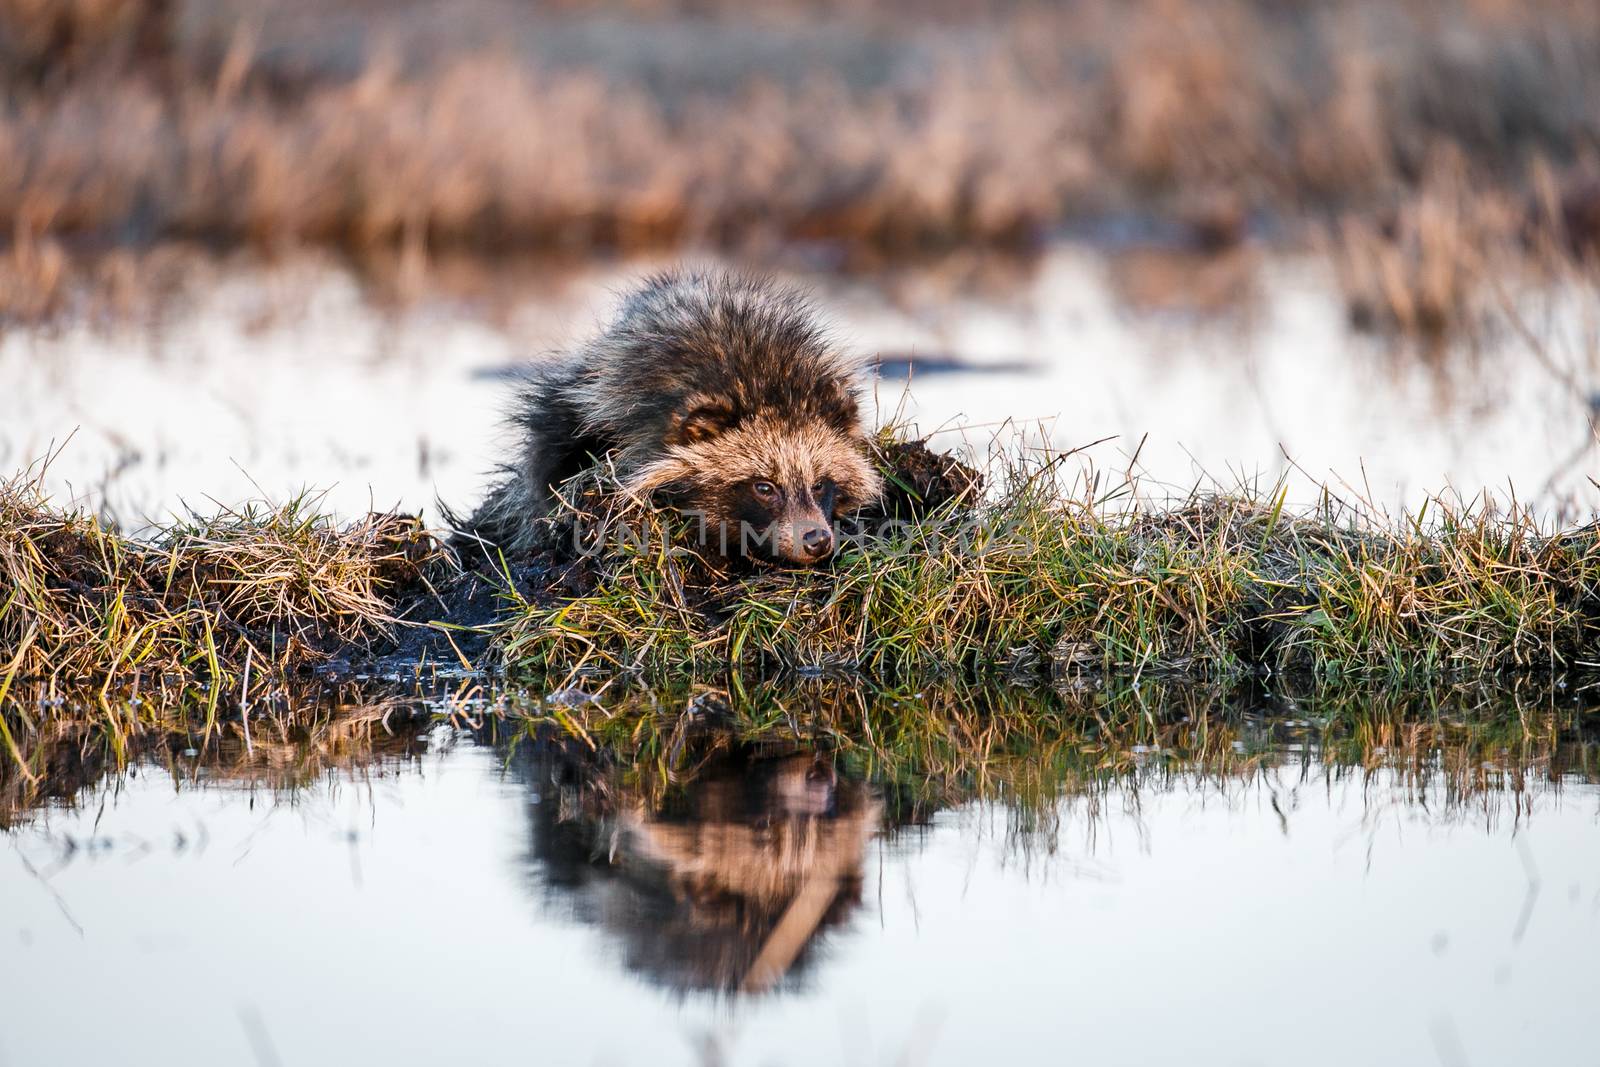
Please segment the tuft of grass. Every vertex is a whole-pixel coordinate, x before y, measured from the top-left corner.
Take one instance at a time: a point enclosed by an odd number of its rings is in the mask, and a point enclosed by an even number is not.
[[[257,672],[288,672],[338,652],[348,654],[392,633],[392,600],[403,588],[420,581],[423,568],[442,552],[416,518],[379,514],[342,526],[316,511],[316,498],[304,496],[277,506],[252,505],[174,522],[146,538],[128,538],[86,512],[54,509],[43,495],[37,470],[0,484],[0,661],[8,678],[68,687],[136,678],[191,680],[231,685],[251,662]]]

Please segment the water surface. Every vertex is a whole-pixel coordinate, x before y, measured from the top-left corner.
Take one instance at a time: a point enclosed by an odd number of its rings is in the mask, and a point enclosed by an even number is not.
[[[1503,322],[1424,350],[1353,333],[1331,267],[1319,257],[1247,250],[1220,259],[1125,253],[1090,244],[1060,243],[1033,261],[937,263],[857,276],[793,265],[780,274],[813,290],[845,343],[885,367],[871,398],[876,419],[908,422],[940,446],[987,454],[993,444],[1088,448],[1082,461],[1108,477],[1141,470],[1153,496],[1288,477],[1295,501],[1311,502],[1323,482],[1344,498],[1395,510],[1448,487],[1470,498],[1485,488],[1550,512],[1590,513],[1600,501],[1589,397],[1600,394],[1600,314],[1590,293],[1554,289],[1521,294],[1526,334]],[[137,524],[183,508],[323,489],[325,506],[347,517],[374,507],[432,511],[433,498],[471,503],[508,446],[500,424],[508,402],[507,372],[591,336],[614,308],[617,291],[672,260],[469,265],[459,281],[442,265],[403,303],[338,261],[305,255],[265,264],[246,257],[199,261],[178,293],[132,316],[82,317],[0,334],[0,469],[15,470],[71,438],[49,470],[51,486]]]
[[[1592,1045],[1591,960],[1600,942],[1600,802],[1586,746],[1443,749],[1330,748],[1279,708],[1260,708],[1212,757],[1190,759],[1156,745],[1096,748],[1105,773],[1084,772],[1056,751],[1022,747],[958,773],[916,774],[792,740],[692,742],[637,765],[595,759],[580,742],[512,740],[481,728],[399,723],[367,748],[265,745],[246,758],[235,741],[199,752],[176,741],[124,771],[85,772],[54,800],[11,809],[0,871],[8,965],[0,973],[0,1062],[728,1064],[1054,1062],[1229,1064],[1506,1063]]]

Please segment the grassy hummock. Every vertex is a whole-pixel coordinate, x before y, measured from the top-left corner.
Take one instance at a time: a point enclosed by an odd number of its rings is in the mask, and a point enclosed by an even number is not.
[[[873,676],[1064,679],[1083,674],[1172,674],[1216,678],[1268,672],[1395,681],[1595,667],[1600,626],[1600,537],[1594,525],[1546,530],[1527,510],[1435,498],[1420,512],[1393,520],[1325,495],[1314,509],[1287,508],[1285,488],[1198,493],[1157,505],[1131,479],[1106,492],[1100,479],[1071,474],[1060,455],[992,468],[985,487],[960,463],[886,436],[878,451],[891,491],[830,566],[810,571],[727,565],[686,548],[682,521],[620,496],[596,476],[567,495],[573,508],[550,522],[547,548],[531,557],[458,559],[411,517],[380,514],[339,525],[304,500],[190,518],[134,539],[88,515],[52,507],[31,475],[0,487],[0,687],[23,683],[50,688],[204,682],[223,687],[318,666],[434,656],[481,668],[557,676],[589,670],[650,676],[854,672]]]
[[[55,509],[45,497],[36,472],[0,484],[0,697],[17,679],[67,691],[115,683],[182,684],[195,680],[229,683],[247,673],[280,674],[392,639],[396,622],[391,613],[396,593],[418,583],[442,551],[414,517],[376,514],[343,526],[316,512],[314,497],[275,506],[250,506],[177,521],[142,539],[126,536],[84,511]]]
[[[1600,539],[1594,526],[1546,531],[1527,510],[1434,498],[1419,513],[1392,520],[1324,493],[1316,508],[1298,513],[1285,507],[1287,489],[1200,493],[1154,505],[1132,480],[1101,494],[1094,475],[1067,477],[1058,456],[991,473],[988,496],[957,493],[911,521],[876,514],[866,524],[870,535],[845,550],[830,568],[806,572],[771,569],[736,575],[672,547],[672,522],[647,513],[630,515],[632,536],[611,538],[581,595],[521,599],[502,619],[496,641],[508,663],[549,673],[588,667],[658,673],[780,669],[860,671],[879,676],[955,673],[963,677],[1173,673],[1211,677],[1263,671],[1396,680],[1596,666],[1600,619]],[[884,451],[892,496],[920,498],[897,472],[900,455]],[[615,511],[591,519],[615,524]]]

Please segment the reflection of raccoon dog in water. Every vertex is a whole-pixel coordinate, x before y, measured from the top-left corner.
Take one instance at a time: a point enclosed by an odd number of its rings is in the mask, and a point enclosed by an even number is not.
[[[513,551],[529,546],[537,517],[550,513],[555,486],[609,452],[627,489],[656,495],[702,523],[705,545],[724,554],[761,556],[790,563],[812,564],[827,558],[836,547],[832,520],[876,499],[881,481],[867,455],[859,408],[859,366],[828,341],[804,297],[767,282],[721,273],[682,273],[657,275],[624,301],[619,316],[601,335],[565,357],[531,370],[519,395],[514,421],[522,438],[520,456],[469,521],[463,533]]]

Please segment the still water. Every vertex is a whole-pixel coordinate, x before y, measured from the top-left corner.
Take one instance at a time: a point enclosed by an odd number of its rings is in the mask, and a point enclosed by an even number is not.
[[[1600,946],[1600,788],[1547,751],[1522,750],[1521,761],[1427,750],[1390,764],[1381,745],[1338,756],[1292,729],[1229,743],[1227,767],[1131,748],[1110,760],[1120,771],[1084,777],[1024,748],[996,780],[976,763],[931,792],[862,761],[801,743],[720,743],[663,777],[587,755],[578,744],[518,744],[437,720],[341,760],[316,746],[270,747],[259,723],[252,758],[169,746],[159,758],[57,784],[55,800],[10,809],[0,856],[0,1063],[776,1064],[849,1063],[1497,1064],[1592,1050],[1593,959]]]
[[[1600,507],[1600,462],[1590,404],[1600,393],[1600,312],[1593,293],[1554,288],[1521,294],[1519,322],[1493,324],[1428,350],[1354,333],[1330,265],[1317,256],[1254,251],[1219,260],[1112,254],[1102,247],[1063,242],[1030,262],[936,263],[865,276],[792,266],[779,275],[812,291],[845,345],[883,367],[872,394],[873,419],[909,424],[940,448],[967,448],[981,459],[996,445],[1084,449],[1077,461],[1115,479],[1128,469],[1144,474],[1151,497],[1288,478],[1293,503],[1314,502],[1319,485],[1390,511],[1420,506],[1425,494],[1453,489],[1469,499],[1484,489],[1570,520]],[[204,510],[262,496],[278,501],[311,487],[342,517],[395,507],[437,519],[433,499],[469,507],[508,447],[500,424],[509,398],[508,371],[590,337],[614,310],[618,293],[674,259],[461,265],[461,280],[441,265],[411,298],[397,303],[341,262],[307,254],[267,263],[244,257],[189,262],[184,285],[138,311],[0,329],[0,471],[16,471],[59,447],[47,480],[61,499],[81,498],[135,527],[191,506]]]

